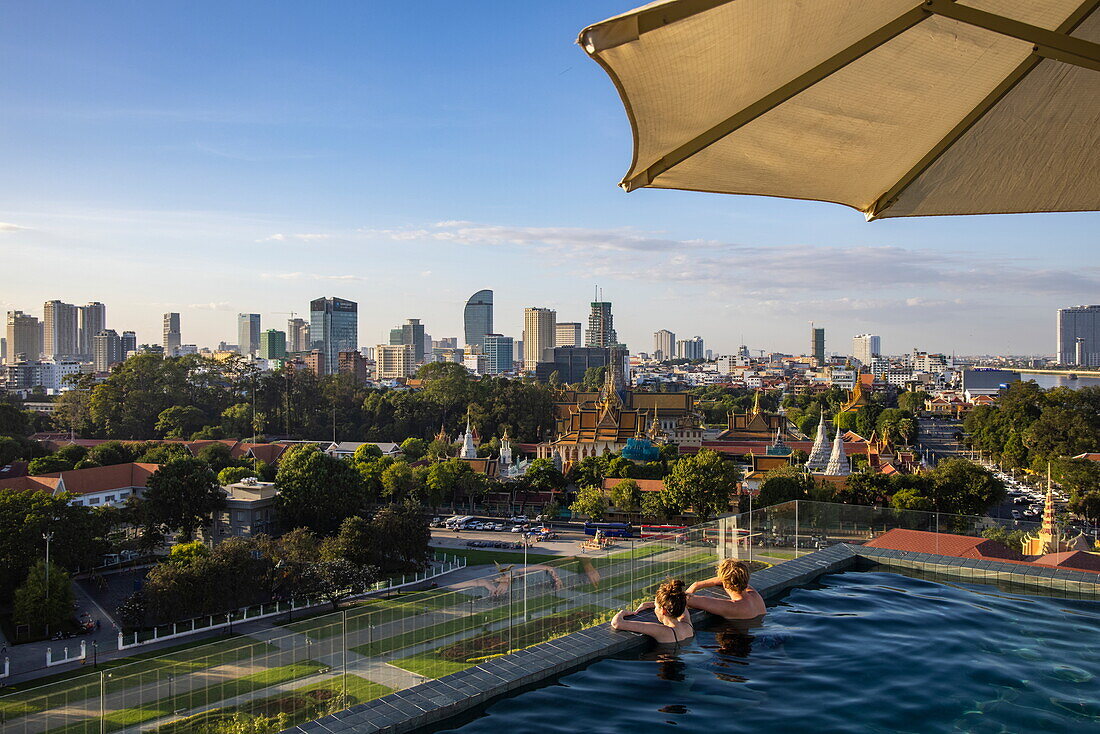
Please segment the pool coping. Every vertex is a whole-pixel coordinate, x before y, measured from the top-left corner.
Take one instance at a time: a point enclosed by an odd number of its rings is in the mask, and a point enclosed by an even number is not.
[[[637,633],[613,630],[606,624],[551,640],[384,696],[337,713],[284,730],[283,734],[401,734],[433,726],[514,692],[582,667],[595,660],[646,646],[648,638]],[[1068,591],[1096,590],[1100,582],[1100,574],[1054,567],[1043,567],[844,544],[837,544],[753,573],[752,586],[766,599],[772,599],[793,588],[810,583],[824,574],[853,570],[870,562],[888,567],[913,568],[979,581],[988,580],[1006,581]],[[708,615],[700,610],[692,613],[694,622],[702,622]],[[717,593],[711,588],[702,593]]]

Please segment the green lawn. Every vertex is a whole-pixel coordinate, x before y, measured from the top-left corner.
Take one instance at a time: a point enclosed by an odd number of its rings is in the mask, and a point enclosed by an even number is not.
[[[341,710],[393,692],[392,688],[349,674],[297,688],[290,691],[267,697],[253,700],[239,706],[218,708],[160,726],[158,730],[159,734],[190,734],[226,721],[239,714],[250,719],[260,715],[272,717],[282,713],[287,715],[285,725],[289,727],[324,716],[331,712]],[[343,698],[345,681],[347,698]]]
[[[101,722],[98,716],[60,727],[50,727],[51,734],[95,734],[101,731],[115,731],[169,716],[177,711],[204,706],[223,700],[315,674],[327,668],[317,661],[304,661],[272,668],[231,680],[182,693],[152,700],[139,706],[113,710],[107,714],[101,728]],[[162,683],[160,688],[168,688],[167,683]]]
[[[444,552],[450,556],[456,556],[465,558],[468,566],[493,564],[495,562],[503,565],[512,564],[523,564],[524,558],[522,551],[513,551],[470,548],[435,548],[440,552]],[[569,557],[553,554],[534,553],[529,550],[527,554],[527,560],[529,564],[538,563],[548,563],[552,561],[559,561]]]
[[[264,642],[250,641],[246,637],[232,636],[211,642],[207,640],[113,660],[101,664],[98,668],[109,672],[105,687],[108,693],[118,692],[158,676],[181,675],[276,652],[277,648]],[[0,697],[0,715],[8,719],[44,710],[63,703],[68,703],[99,697],[99,672],[75,671],[71,673],[50,677],[50,682],[43,684],[41,679],[5,689],[14,692]]]
[[[470,663],[442,660],[433,651],[390,661],[392,665],[429,678],[438,678],[472,667],[475,663]]]
[[[397,651],[419,644],[436,640],[465,631],[479,628],[523,613],[523,601],[519,601],[494,609],[456,617],[448,621],[377,640],[351,649],[365,656],[375,656]],[[547,594],[528,599],[528,614],[569,603],[553,594]]]
[[[428,612],[453,606],[469,601],[473,597],[465,593],[442,590],[429,590],[418,592],[406,593],[384,598],[369,599],[352,605],[348,610],[347,628],[349,632],[356,631]],[[284,626],[293,631],[307,635],[315,639],[325,639],[342,633],[341,612],[327,612],[320,615],[292,622]]]

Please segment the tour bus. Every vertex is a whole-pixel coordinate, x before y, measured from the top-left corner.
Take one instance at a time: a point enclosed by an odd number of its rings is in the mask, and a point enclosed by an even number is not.
[[[687,526],[677,525],[639,525],[639,531],[640,537],[654,539],[673,539],[681,535],[687,530]]]
[[[594,536],[598,530],[606,537],[614,537],[629,538],[635,536],[633,527],[630,523],[612,522],[598,522],[586,521],[584,527],[584,531],[586,535]]]

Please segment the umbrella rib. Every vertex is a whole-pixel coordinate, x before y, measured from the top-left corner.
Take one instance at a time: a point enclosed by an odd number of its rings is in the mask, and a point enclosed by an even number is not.
[[[1039,56],[1050,56],[1067,63],[1100,71],[1100,44],[1069,36],[1066,30],[1053,31],[967,6],[948,0],[927,0],[926,5],[930,12],[970,25],[1035,44]],[[1085,4],[1095,7],[1096,3],[1090,2]]]
[[[873,203],[866,213],[869,221],[878,218],[881,213],[895,204],[903,192],[987,113],[1044,59],[1045,54],[1036,51],[1019,65],[985,98],[932,148],[924,157]],[[1068,34],[1078,27],[1100,4],[1100,0],[1086,0],[1058,29],[1057,34]]]
[[[907,12],[770,93],[742,110],[673,150],[642,171],[619,184],[628,191],[647,186],[663,173],[831,75],[835,73],[933,15],[923,5]]]

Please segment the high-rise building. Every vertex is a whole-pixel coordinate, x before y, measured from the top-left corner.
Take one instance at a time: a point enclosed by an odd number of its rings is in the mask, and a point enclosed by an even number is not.
[[[853,337],[853,346],[852,356],[862,365],[869,368],[872,365],[874,358],[881,355],[881,337],[877,335],[864,334]]]
[[[136,335],[135,331],[127,330],[122,333],[121,338],[121,356],[123,361],[129,356],[131,352],[136,352],[138,347]]]
[[[514,366],[513,359],[513,337],[497,334],[487,334],[484,339],[483,350],[486,360],[484,369],[486,374],[499,374],[513,371]]]
[[[676,343],[676,357],[680,359],[695,360],[700,360],[704,358],[704,343],[702,337],[696,336],[690,339],[680,340]]]
[[[654,333],[654,358],[658,360],[669,360],[676,356],[676,334],[666,329],[662,329]]]
[[[402,327],[398,327],[389,330],[389,344],[397,346],[404,344],[404,332]]]
[[[1062,365],[1093,366],[1100,366],[1100,305],[1081,305],[1057,310],[1057,362]]]
[[[7,335],[7,364],[13,364],[20,361],[36,362],[40,359],[43,339],[41,325],[38,319],[21,311],[8,311],[6,327]]]
[[[260,333],[258,351],[258,356],[263,359],[274,360],[284,359],[288,356],[286,347],[287,336],[284,332],[274,329],[270,329]]]
[[[408,377],[415,374],[416,364],[412,345],[388,345],[380,344],[375,347],[376,377],[382,380]]]
[[[590,368],[609,366],[613,350],[600,348],[566,346],[557,347],[550,351],[549,359],[539,363],[536,372],[536,378],[544,382],[548,381],[553,373],[557,372],[560,383],[575,383],[583,381],[586,370]]]
[[[468,300],[464,309],[464,333],[466,346],[483,346],[484,337],[493,332],[493,291],[486,289],[474,293]]]
[[[438,340],[434,340],[432,344],[432,349],[454,349],[458,348],[458,337],[443,337]]]
[[[406,323],[401,327],[401,344],[411,346],[413,351],[413,358],[417,363],[421,363],[425,361],[425,339],[424,328],[419,319],[407,319]]]
[[[250,313],[252,314],[240,313],[238,317],[238,348],[241,355],[254,355],[258,352],[260,345],[261,320],[260,314]]]
[[[90,302],[78,308],[79,326],[79,351],[82,358],[91,359],[93,355],[92,341],[94,336],[105,329],[105,305],[100,302]]]
[[[557,322],[555,330],[555,345],[559,347],[564,346],[583,346],[582,339],[582,325],[578,322]]]
[[[365,383],[368,377],[368,373],[367,360],[361,352],[357,351],[345,351],[338,354],[338,372],[341,374],[351,374],[357,384]]]
[[[163,317],[163,339],[162,343],[164,350],[164,356],[169,357],[173,357],[178,355],[181,344],[180,313],[166,313]]]
[[[591,310],[588,320],[588,328],[585,333],[585,346],[590,347],[606,348],[619,342],[613,325],[612,306],[611,302],[597,301],[590,304]]]
[[[93,338],[93,357],[94,367],[97,372],[107,372],[111,367],[124,359],[120,337],[114,329],[105,329]]]
[[[548,308],[532,307],[524,309],[524,337],[523,341],[524,353],[524,369],[533,372],[539,362],[552,361],[551,351],[555,345],[556,311]]]
[[[43,335],[43,354],[44,358],[59,360],[73,358],[80,353],[79,344],[78,311],[74,305],[64,303],[58,300],[44,302]]]
[[[323,353],[325,374],[334,374],[338,368],[338,354],[342,351],[356,351],[358,336],[358,324],[357,303],[344,299],[333,297],[314,299],[311,303],[310,337],[313,347]]]
[[[301,318],[292,318],[288,319],[287,330],[287,351],[293,353],[307,351],[311,348],[309,333],[309,323]]]
[[[825,328],[815,328],[811,321],[811,330],[810,351],[809,356],[813,357],[816,361],[818,366],[823,366],[825,363]]]

